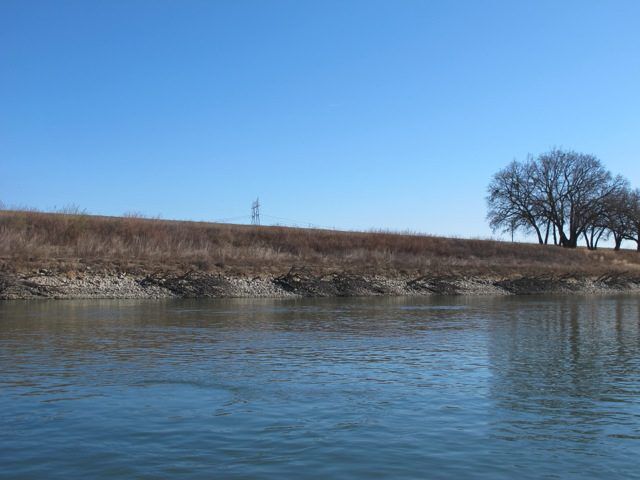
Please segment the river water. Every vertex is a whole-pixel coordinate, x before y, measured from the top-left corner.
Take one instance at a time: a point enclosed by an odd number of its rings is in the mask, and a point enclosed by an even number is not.
[[[620,297],[582,297],[379,299],[136,301],[64,301],[0,302],[0,479],[136,478],[140,479],[333,478],[505,478],[640,478],[640,296]]]

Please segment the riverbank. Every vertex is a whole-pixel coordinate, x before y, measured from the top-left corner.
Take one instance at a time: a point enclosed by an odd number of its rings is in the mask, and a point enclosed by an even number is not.
[[[0,276],[0,300],[47,298],[63,299],[102,298],[122,299],[131,298],[204,298],[263,297],[280,298],[291,297],[410,296],[448,295],[524,295],[558,293],[598,294],[630,292],[640,292],[640,277],[621,275],[594,277],[566,276],[562,277],[541,276],[537,277],[514,276],[509,278],[420,276],[416,278],[406,277],[363,276],[344,273],[336,273],[318,276],[302,271],[293,270],[284,275],[246,278],[194,272],[179,275],[173,274],[157,274],[139,275],[123,273],[64,273],[43,270],[34,272]]]
[[[351,232],[271,226],[254,226],[122,217],[104,217],[81,214],[59,214],[17,211],[0,211],[0,299],[54,298],[283,297],[398,295],[497,295],[555,293],[604,293],[640,291],[640,253],[633,251],[566,249],[553,246],[382,232]]]

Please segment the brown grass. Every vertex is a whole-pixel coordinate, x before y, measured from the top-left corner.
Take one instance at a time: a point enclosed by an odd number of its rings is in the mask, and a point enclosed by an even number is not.
[[[349,232],[281,227],[264,227],[123,217],[105,217],[80,214],[57,214],[26,211],[0,211],[0,260],[3,269],[18,271],[39,268],[146,271],[151,270],[173,271],[190,269],[248,275],[284,273],[292,267],[306,267],[316,272],[345,271],[353,273],[394,275],[401,274],[479,274],[488,275],[523,274],[600,274],[625,271],[640,273],[640,254],[632,251],[615,252],[606,248],[593,252],[584,249],[566,250],[556,247],[482,240],[455,239],[422,235],[378,232]]]

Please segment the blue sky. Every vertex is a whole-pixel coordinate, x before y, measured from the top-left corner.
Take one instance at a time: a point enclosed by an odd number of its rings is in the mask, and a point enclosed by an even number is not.
[[[361,229],[380,228],[465,236],[489,236],[484,198],[490,175],[514,158],[562,146],[598,155],[612,171],[623,174],[640,187],[640,2],[634,1],[328,1],[235,0],[221,1],[4,1],[0,2],[0,200],[9,205],[27,205],[43,209],[75,203],[94,213],[117,215],[130,210],[171,218],[215,220],[249,214],[251,201],[259,194],[265,214],[319,225]]]

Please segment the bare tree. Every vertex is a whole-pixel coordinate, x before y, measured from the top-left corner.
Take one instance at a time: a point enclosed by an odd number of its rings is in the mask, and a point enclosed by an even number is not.
[[[534,231],[540,244],[545,243],[542,234],[541,217],[538,208],[538,201],[535,197],[535,187],[533,180],[532,171],[534,167],[532,162],[529,158],[525,163],[514,161],[494,175],[488,188],[487,202],[489,207],[488,218],[491,228],[495,231],[509,232],[513,235],[514,231],[520,228],[529,231]],[[548,238],[548,228],[546,237]]]
[[[562,152],[555,150],[547,154],[539,156],[533,164],[533,168],[531,173],[535,191],[535,195],[540,204],[539,209],[543,217],[552,224],[553,228],[554,244],[561,245],[565,243],[566,239],[563,233],[564,227],[564,219],[562,213],[564,210],[564,206],[563,202],[566,195],[564,187],[561,182],[562,176]]]
[[[636,242],[637,246],[637,251],[640,252],[640,189],[637,189],[629,193],[629,231],[627,237],[625,238]]]
[[[514,161],[494,175],[489,186],[487,200],[489,208],[488,219],[494,231],[512,232],[517,229],[535,232],[539,243],[548,243],[551,235],[554,244],[569,248],[575,248],[580,238],[584,238],[588,248],[596,249],[600,241],[613,235],[616,250],[620,248],[623,239],[628,238],[636,241],[640,252],[640,191],[631,192],[627,181],[621,176],[614,177],[595,156],[556,148],[535,158],[530,157],[524,162]]]
[[[620,189],[609,196],[602,204],[602,211],[603,223],[607,229],[613,236],[615,250],[620,250],[623,240],[631,237],[634,233],[633,220],[633,193],[630,189],[626,180]]]
[[[597,237],[602,227],[599,220],[602,203],[624,185],[624,179],[617,177],[613,178],[610,172],[605,169],[600,161],[594,156],[561,149],[555,149],[539,156],[533,164],[533,183],[536,189],[534,195],[540,203],[538,208],[543,216],[553,224],[559,235],[559,244],[568,248],[575,248],[580,237],[590,228],[597,228],[592,233]]]
[[[589,250],[597,250],[600,240],[608,240],[611,232],[608,226],[606,217],[602,214],[595,218],[585,229],[583,233],[586,245]]]

